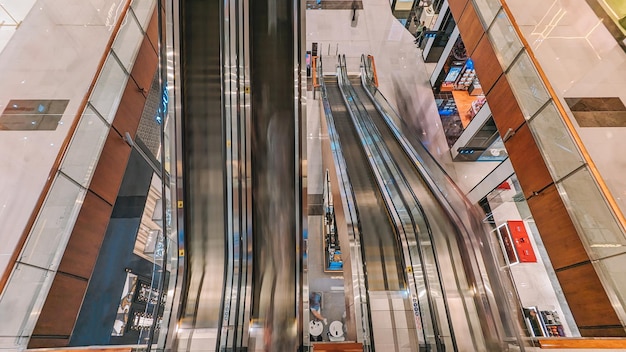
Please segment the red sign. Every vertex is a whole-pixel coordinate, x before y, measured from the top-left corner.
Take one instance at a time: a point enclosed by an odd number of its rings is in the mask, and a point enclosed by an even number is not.
[[[511,237],[512,237],[517,254],[520,262],[537,262],[537,261],[532,245],[525,228],[523,221],[519,220],[510,220],[507,221]]]

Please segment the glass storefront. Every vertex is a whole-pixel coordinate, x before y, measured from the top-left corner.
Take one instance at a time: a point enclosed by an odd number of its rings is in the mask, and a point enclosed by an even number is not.
[[[479,78],[476,74],[472,58],[468,57],[463,42],[459,37],[451,48],[450,53],[445,61],[433,88],[436,102],[444,131],[454,161],[504,161],[508,155],[490,113],[487,103]]]
[[[527,334],[530,337],[576,337],[580,336],[571,313],[562,292],[554,270],[542,242],[541,238],[515,175],[513,175],[484,197],[479,203],[487,213],[489,222],[492,226],[490,242],[493,252],[497,254],[498,263],[501,271],[508,273],[515,287]]]

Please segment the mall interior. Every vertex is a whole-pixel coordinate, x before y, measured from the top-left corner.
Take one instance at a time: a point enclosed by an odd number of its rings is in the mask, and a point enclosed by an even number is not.
[[[626,72],[626,2],[620,0],[267,0],[0,0],[0,297],[0,351],[540,351],[626,351],[626,156]]]

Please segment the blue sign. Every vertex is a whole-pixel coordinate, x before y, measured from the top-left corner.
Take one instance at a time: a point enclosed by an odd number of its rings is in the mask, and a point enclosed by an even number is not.
[[[167,114],[168,108],[169,98],[167,82],[166,82],[163,88],[162,94],[162,98],[160,103],[159,108],[155,117],[155,121],[159,124],[162,124],[164,119]]]

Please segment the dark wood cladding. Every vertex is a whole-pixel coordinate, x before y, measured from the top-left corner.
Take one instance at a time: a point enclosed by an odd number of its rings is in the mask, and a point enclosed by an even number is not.
[[[457,25],[467,52],[471,58],[472,54],[478,43],[485,33],[482,23],[475,10],[474,6],[468,5],[463,12],[461,18],[457,20]]]
[[[103,236],[108,225],[112,211],[112,206],[96,195],[92,192],[88,191],[85,198],[60,265],[58,271],[70,274],[87,279],[90,279],[103,240]]]
[[[501,75],[493,87],[486,96],[487,101],[491,110],[493,118],[500,134],[503,138],[509,128],[515,131],[526,121],[507,80],[506,75]]]
[[[146,29],[146,33],[147,37],[151,44],[155,53],[158,52],[158,18],[156,10],[151,18],[147,28]]]
[[[106,141],[89,188],[98,195],[110,204],[114,205],[122,180],[130,154],[131,149],[129,145],[124,141],[122,137],[115,129],[111,129]]]
[[[565,338],[567,339],[557,338],[539,338],[538,341],[541,349],[584,349],[582,348],[591,349],[626,349],[626,339],[613,339],[609,338],[597,339],[583,339],[579,338],[573,339]],[[602,336],[612,336],[610,335],[599,335]]]
[[[339,342],[341,343],[333,342],[315,342],[311,344],[314,346],[314,350],[318,352],[359,352],[363,351],[363,347],[362,343],[350,342]]]
[[[454,18],[457,23],[460,18],[469,1],[467,0],[449,0],[448,2],[450,10]]]
[[[581,335],[586,336],[592,331],[599,332],[605,329],[602,336],[626,336],[624,329],[615,329],[622,325],[614,310],[591,263],[589,263],[569,268],[566,270],[557,271],[557,276],[567,300],[575,320],[580,329]],[[609,330],[613,330],[612,335],[604,334],[609,332]]]
[[[588,261],[589,259],[575,228],[569,216],[562,200],[554,183],[537,196],[531,197],[527,202],[534,219],[551,262],[555,270],[558,270],[576,264]]]
[[[592,327],[579,327],[579,330],[582,336],[591,338],[594,337],[600,337],[604,338],[609,337],[626,337],[626,333],[624,332],[624,328],[620,326],[608,327],[603,327],[596,326]],[[621,343],[605,344],[606,347],[598,347],[603,349],[614,348],[608,351],[614,351],[620,349],[626,349],[626,341],[621,341]]]
[[[48,337],[55,336],[66,338],[70,336],[73,329],[76,317],[79,311],[88,282],[85,280],[60,273],[56,273],[51,287],[34,330],[33,337],[42,336]]]
[[[136,59],[131,72],[131,76],[138,86],[139,90],[143,89],[145,93],[150,89],[158,63],[157,55],[146,35],[144,38],[141,45]]]
[[[471,56],[473,60],[476,71],[477,77],[479,77],[481,86],[486,94],[488,93],[503,73],[501,66],[498,60],[488,37],[486,35],[482,37]]]
[[[63,347],[67,346],[69,342],[69,338],[51,338],[47,337],[45,338],[34,336],[33,335],[29,341],[28,347],[29,349],[38,348],[48,348]],[[55,350],[55,352],[59,352],[59,350]]]
[[[146,99],[144,95],[132,79],[129,79],[124,92],[114,119],[112,125],[115,130],[117,130],[120,135],[124,136],[125,132],[128,132],[133,137],[134,137],[138,128],[142,113],[145,105]],[[149,89],[150,85],[147,86]]]
[[[539,192],[554,182],[552,178],[527,124],[518,129],[515,135],[505,142],[506,149],[523,191],[525,198],[529,198],[535,192]]]

